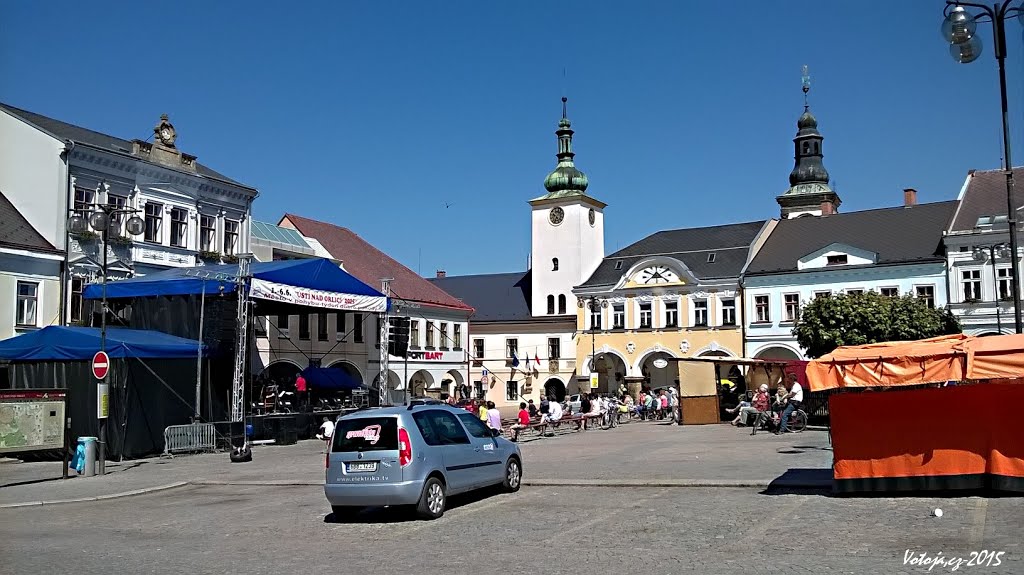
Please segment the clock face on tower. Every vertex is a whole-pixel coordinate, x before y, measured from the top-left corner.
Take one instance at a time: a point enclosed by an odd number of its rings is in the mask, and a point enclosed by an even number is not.
[[[651,285],[673,283],[677,283],[680,281],[678,275],[676,274],[666,266],[662,265],[657,265],[643,269],[638,275],[638,279],[640,283]]]
[[[555,207],[550,211],[549,215],[549,219],[552,225],[558,225],[563,221],[564,217],[564,210],[560,207]]]

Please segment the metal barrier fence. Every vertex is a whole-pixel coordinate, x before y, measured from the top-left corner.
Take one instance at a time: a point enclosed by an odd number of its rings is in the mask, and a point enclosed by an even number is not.
[[[164,429],[164,456],[177,452],[213,451],[216,447],[216,429],[213,423],[198,423],[194,424],[169,426]]]

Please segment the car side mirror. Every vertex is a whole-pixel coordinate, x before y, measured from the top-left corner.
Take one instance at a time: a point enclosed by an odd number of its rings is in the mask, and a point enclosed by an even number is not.
[[[492,428],[490,430],[492,438],[493,437],[497,437],[501,435],[501,430]]]

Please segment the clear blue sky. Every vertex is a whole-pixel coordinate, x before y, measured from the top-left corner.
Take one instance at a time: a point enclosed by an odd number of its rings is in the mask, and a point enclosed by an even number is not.
[[[773,197],[787,189],[796,119],[802,111],[800,66],[811,66],[811,103],[825,138],[825,161],[848,211],[899,204],[903,187],[916,187],[922,202],[955,198],[969,168],[998,168],[1001,156],[997,77],[990,26],[980,29],[987,53],[973,65],[955,65],[939,35],[942,0],[887,2],[797,0],[717,2],[484,1],[240,2],[84,2],[0,1],[0,101],[128,139],[147,138],[161,113],[168,113],[179,131],[179,146],[213,168],[261,190],[254,216],[272,222],[288,211],[345,225],[404,263],[428,276],[438,267],[455,274],[524,270],[529,249],[529,199],[543,194],[543,177],[555,166],[555,128],[564,89],[576,134],[577,165],[589,175],[591,195],[608,203],[606,245],[609,253],[657,230],[770,218],[779,212]],[[1019,23],[1011,21],[1008,70],[1017,165],[1024,164],[1024,54]]]

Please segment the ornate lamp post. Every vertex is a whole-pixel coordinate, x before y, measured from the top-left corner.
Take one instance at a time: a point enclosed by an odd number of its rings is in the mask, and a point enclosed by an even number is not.
[[[135,214],[140,210],[129,208],[123,208],[112,205],[103,204],[80,210],[71,210],[71,215],[67,223],[68,229],[71,233],[81,233],[88,232],[90,227],[100,233],[102,242],[101,284],[102,288],[101,312],[101,351],[105,351],[107,307],[106,291],[108,262],[108,238],[110,232],[121,233],[119,216],[133,214],[124,224],[126,233],[133,236],[143,234],[145,227],[145,222]],[[99,449],[97,467],[98,474],[102,476],[105,472],[106,433],[106,418],[99,418]]]
[[[596,333],[601,327],[599,322],[594,322],[595,312],[608,308],[608,302],[604,300],[599,300],[595,295],[588,298],[580,298],[578,301],[578,306],[589,310],[591,314],[591,324],[590,331],[592,338],[592,353],[589,365],[589,370],[592,375],[595,372],[597,359],[596,354]]]
[[[1018,248],[1016,207],[1013,196],[1013,179],[1008,111],[1008,104],[1005,69],[1006,49],[1005,23],[1008,19],[1016,17],[1024,23],[1024,5],[1011,6],[1016,0],[1002,0],[990,6],[976,3],[947,0],[941,30],[944,39],[948,42],[952,58],[961,63],[969,63],[978,59],[982,51],[982,41],[976,34],[977,22],[992,22],[994,35],[994,53],[998,63],[1001,103],[1004,155],[1009,233],[1009,248],[1012,255],[1011,272],[1016,333],[1022,333],[1022,315],[1020,290],[1019,253]],[[971,14],[965,7],[974,8],[978,14]]]
[[[1010,257],[1012,252],[1007,244],[1002,243],[991,245],[974,247],[973,253],[974,261],[983,262],[987,260],[991,263],[993,275],[994,300],[996,313],[997,329],[1001,335],[1002,331],[1000,303],[1004,297],[999,288],[999,281],[996,263],[998,257],[1011,259],[1011,265],[1016,265]]]

